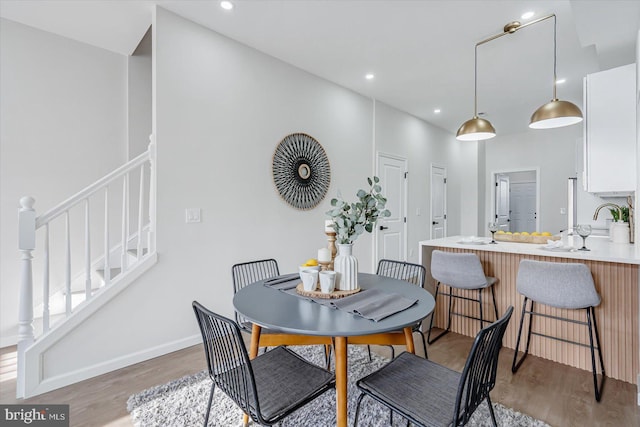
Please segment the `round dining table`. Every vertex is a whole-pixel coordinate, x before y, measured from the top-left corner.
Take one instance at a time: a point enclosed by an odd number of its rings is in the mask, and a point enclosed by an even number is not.
[[[411,327],[433,312],[435,305],[434,297],[424,289],[409,282],[372,274],[358,273],[358,286],[363,290],[376,288],[386,293],[394,294],[417,301],[408,308],[377,321],[370,320],[352,313],[313,302],[307,298],[289,294],[265,285],[263,280],[246,286],[235,294],[233,302],[236,311],[253,323],[250,350],[250,359],[257,356],[259,346],[285,344],[289,345],[313,343],[313,337],[324,338],[331,337],[335,350],[336,404],[337,427],[347,427],[347,344],[405,344],[408,352],[415,352]],[[282,332],[274,336],[289,337],[279,342],[274,340],[266,341],[261,339],[261,328]],[[295,339],[296,336],[306,337],[298,343]],[[271,334],[263,334],[266,339]]]

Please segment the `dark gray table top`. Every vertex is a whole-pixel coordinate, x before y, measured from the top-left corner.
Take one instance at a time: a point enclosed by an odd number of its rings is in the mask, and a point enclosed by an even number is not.
[[[433,311],[435,303],[433,296],[422,288],[404,281],[389,278],[372,274],[358,273],[358,284],[362,289],[375,288],[418,300],[412,307],[376,322],[344,311],[321,305],[300,297],[288,294],[264,285],[262,281],[247,286],[236,293],[233,300],[234,307],[241,314],[258,325],[288,333],[323,336],[350,336],[369,335],[397,330],[409,326],[426,317]]]

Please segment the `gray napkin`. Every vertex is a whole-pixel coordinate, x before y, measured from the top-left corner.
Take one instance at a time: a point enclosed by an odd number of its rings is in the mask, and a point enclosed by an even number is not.
[[[298,273],[292,273],[267,279],[264,281],[264,285],[280,290],[287,290],[295,288],[300,281],[300,277]]]
[[[331,300],[330,304],[336,308],[347,311],[360,316],[371,320],[378,321],[410,307],[417,302],[417,299],[409,299],[399,295],[386,293],[377,289],[362,290],[358,293],[344,298]]]

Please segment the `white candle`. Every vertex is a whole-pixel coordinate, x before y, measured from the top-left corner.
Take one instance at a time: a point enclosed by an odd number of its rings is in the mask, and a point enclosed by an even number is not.
[[[318,250],[318,262],[330,262],[331,260],[331,254],[328,248],[322,248]]]
[[[325,220],[325,232],[335,232],[334,228],[333,227],[334,221],[332,220]]]

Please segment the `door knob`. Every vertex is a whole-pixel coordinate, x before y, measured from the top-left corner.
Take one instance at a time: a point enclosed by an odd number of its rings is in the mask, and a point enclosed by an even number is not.
[[[432,225],[435,225],[440,223],[436,221],[432,221]]]
[[[390,227],[382,226],[382,224],[379,228],[379,230],[385,230],[389,228]]]

